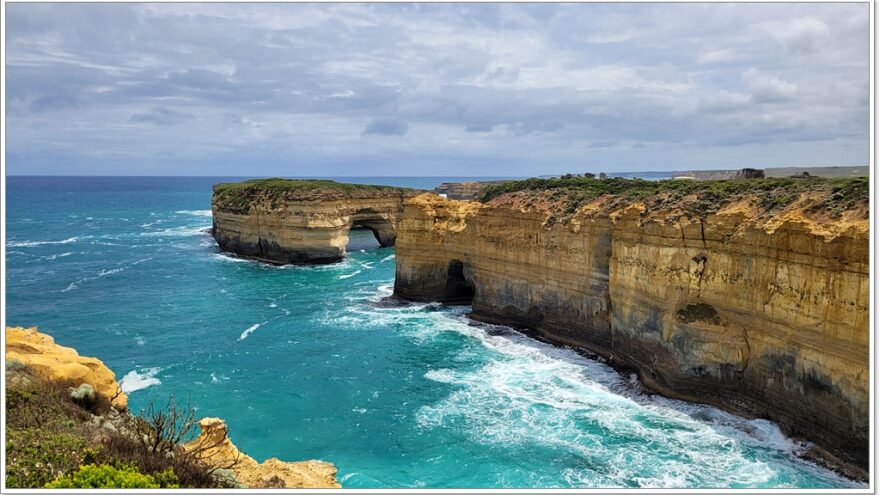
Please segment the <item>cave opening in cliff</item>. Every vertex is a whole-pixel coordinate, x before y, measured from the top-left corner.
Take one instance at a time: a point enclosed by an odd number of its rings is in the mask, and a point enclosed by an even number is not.
[[[363,249],[374,249],[380,247],[388,247],[394,245],[396,238],[396,233],[393,224],[386,218],[380,215],[369,213],[364,213],[353,216],[349,232],[349,238],[347,250],[351,251]]]
[[[353,225],[349,231],[348,236],[348,243],[346,247],[346,251],[371,250],[382,247],[378,235],[374,230],[362,225]]]
[[[444,294],[444,302],[448,304],[471,304],[474,296],[474,291],[473,284],[469,282],[465,274],[465,265],[460,261],[456,260],[449,263],[447,271],[447,276]]]

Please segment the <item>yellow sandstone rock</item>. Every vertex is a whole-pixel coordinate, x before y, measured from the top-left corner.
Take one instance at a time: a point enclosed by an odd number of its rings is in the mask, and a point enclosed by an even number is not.
[[[336,262],[344,256],[351,227],[358,226],[371,230],[382,247],[395,244],[397,226],[405,199],[420,193],[415,190],[387,187],[331,183],[309,187],[310,181],[273,180],[216,185],[212,197],[213,235],[221,249],[246,257],[277,264],[303,264]]]
[[[199,458],[214,466],[225,466],[235,464],[232,468],[237,479],[251,488],[341,488],[336,479],[336,469],[333,464],[320,461],[287,462],[272,458],[260,463],[240,451],[229,439],[227,425],[221,418],[202,418],[199,423],[201,431],[199,436],[183,447],[188,450],[200,450]]]
[[[96,392],[109,400],[117,409],[126,409],[128,396],[121,390],[114,373],[97,358],[80,356],[75,349],[58,345],[51,336],[39,332],[36,328],[6,327],[6,361],[16,360],[31,367],[38,373],[53,381],[70,381],[76,384],[86,383],[92,386]]]
[[[772,418],[788,433],[813,441],[846,463],[865,469],[868,463],[869,401],[869,235],[866,203],[833,219],[812,207],[824,198],[807,195],[769,214],[759,214],[760,196],[731,202],[700,217],[675,208],[676,203],[617,202],[602,196],[570,211],[549,193],[507,194],[486,203],[454,201],[427,194],[408,200],[397,232],[395,293],[408,299],[472,303],[474,319],[531,328],[550,340],[591,350],[620,365],[637,369],[647,385],[664,394],[716,405],[745,414]]]

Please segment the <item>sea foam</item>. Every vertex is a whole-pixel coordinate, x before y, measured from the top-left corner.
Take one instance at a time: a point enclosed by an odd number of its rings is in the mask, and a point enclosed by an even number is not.
[[[139,371],[133,370],[126,374],[119,382],[122,391],[128,394],[155,385],[161,385],[161,380],[155,376],[161,371],[161,368],[145,368]]]
[[[53,241],[7,241],[6,246],[9,247],[34,247],[43,245],[64,244],[74,243],[81,238],[75,236],[63,240]]]
[[[212,217],[212,210],[179,210],[174,213],[178,214],[182,214],[203,217]]]

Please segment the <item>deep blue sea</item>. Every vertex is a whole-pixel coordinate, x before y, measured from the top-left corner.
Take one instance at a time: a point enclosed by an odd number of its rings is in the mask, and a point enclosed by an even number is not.
[[[344,262],[316,267],[275,267],[223,255],[209,234],[211,185],[227,178],[117,178],[7,177],[7,325],[35,326],[83,354],[99,357],[118,374],[136,412],[152,401],[163,405],[171,395],[180,401],[192,400],[200,416],[219,416],[230,424],[232,441],[259,461],[272,456],[286,460],[321,459],[335,463],[343,487],[846,487],[854,484],[793,455],[801,447],[782,436],[774,423],[744,420],[713,408],[643,394],[636,379],[570,350],[539,343],[507,328],[470,323],[466,307],[445,307],[435,304],[389,304],[395,267],[394,248],[378,248],[369,231],[355,231]],[[339,180],[430,188],[455,177],[431,178],[347,178]]]

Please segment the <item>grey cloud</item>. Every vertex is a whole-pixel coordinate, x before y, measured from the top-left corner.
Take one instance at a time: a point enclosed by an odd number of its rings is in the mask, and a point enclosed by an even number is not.
[[[364,129],[362,134],[367,135],[373,134],[378,135],[392,136],[393,135],[402,136],[406,134],[408,130],[408,126],[405,122],[389,119],[375,119],[370,121]]]
[[[868,44],[869,8],[850,4],[181,4],[9,4],[7,11],[7,139],[12,170],[26,168],[29,156],[38,157],[48,142],[72,164],[118,156],[149,163],[158,148],[169,149],[194,163],[216,163],[218,156],[241,157],[270,152],[278,164],[306,155],[312,163],[369,156],[384,163],[389,153],[461,163],[522,163],[521,173],[546,173],[551,164],[579,161],[584,148],[600,143],[649,143],[653,167],[673,166],[682,155],[696,158],[722,148],[749,147],[755,166],[780,155],[791,162],[807,162],[817,156],[834,156],[848,162],[867,162],[869,103]],[[638,162],[647,151],[635,146],[616,145],[594,150],[626,167]],[[131,124],[150,124],[132,138]],[[397,136],[401,139],[364,139],[360,136]],[[419,173],[407,167],[391,173]]]
[[[169,126],[181,123],[194,118],[192,114],[186,113],[163,107],[155,107],[148,112],[142,113],[136,113],[132,115],[129,120],[133,122],[144,123],[148,123],[161,126]]]

